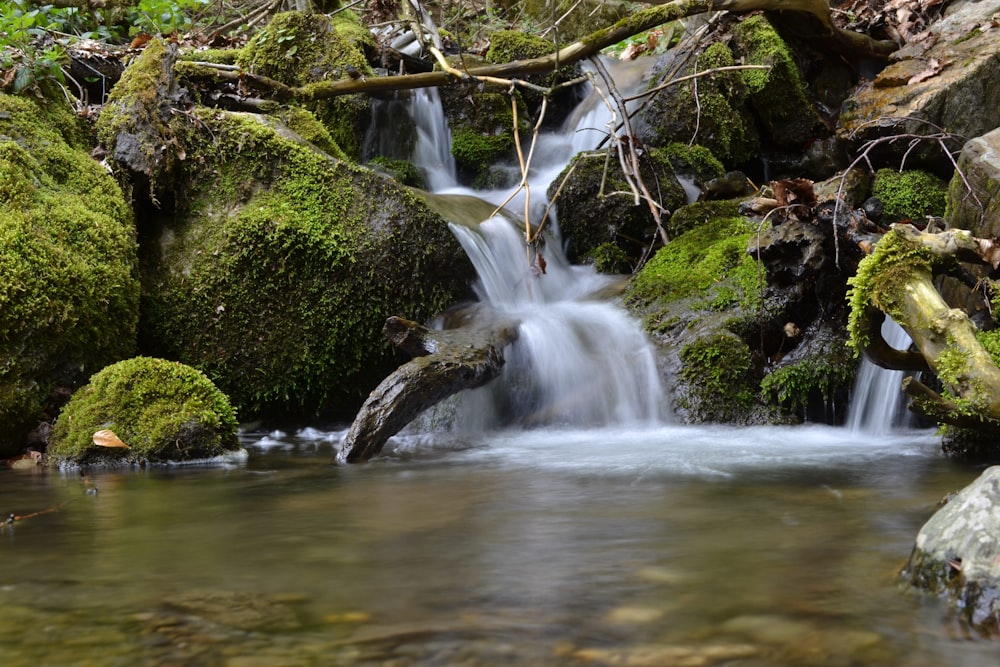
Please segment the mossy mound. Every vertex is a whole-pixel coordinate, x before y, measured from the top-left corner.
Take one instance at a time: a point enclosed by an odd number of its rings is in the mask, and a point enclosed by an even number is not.
[[[523,31],[503,30],[492,33],[490,37],[490,46],[485,56],[486,62],[500,64],[519,60],[543,57],[555,52],[559,46],[553,41],[536,36]],[[578,63],[550,73],[528,75],[525,80],[533,84],[547,88],[580,76],[581,69]],[[560,90],[550,97],[551,120],[557,122],[570,112],[572,105],[579,101],[574,90]],[[537,118],[543,98],[540,91],[521,87],[519,91],[532,119]]]
[[[278,80],[290,86],[304,86],[312,83],[347,78],[351,71],[361,75],[372,75],[368,57],[377,49],[374,39],[352,11],[344,10],[331,17],[319,13],[287,12],[275,15],[267,26],[256,34],[241,52],[237,63],[249,72]],[[333,140],[347,155],[356,160],[360,158],[364,133],[370,111],[367,96],[352,95],[311,102],[307,106],[327,128]]]
[[[710,180],[724,176],[726,171],[724,165],[704,146],[673,142],[662,148],[654,150],[671,164],[676,174],[690,177],[696,186],[701,187]]]
[[[554,180],[548,194],[551,200],[559,190],[556,201],[560,230],[566,244],[567,254],[571,260],[578,261],[604,244],[611,243],[628,257],[632,266],[638,265],[646,250],[657,238],[656,223],[646,202],[635,203],[630,186],[624,179],[617,164],[608,165],[605,156],[581,154],[574,158],[561,175]],[[656,194],[659,204],[668,211],[684,205],[686,196],[674,173],[670,162],[658,151],[649,151],[644,156],[639,168],[645,183]]]
[[[560,45],[565,45],[598,30],[614,24],[634,12],[636,5],[618,0],[558,0],[554,2],[547,0],[502,0],[499,4],[510,12],[516,12],[520,25],[531,27],[531,32],[540,33],[547,28],[549,33],[557,35]]]
[[[428,319],[466,295],[471,268],[445,222],[410,192],[386,176],[340,161],[281,135],[281,126],[261,116],[202,111],[183,137],[191,168],[178,186],[177,211],[152,232],[141,257],[145,300],[140,334],[147,350],[158,356],[178,360],[203,370],[234,402],[245,417],[269,416],[350,418],[370,389],[398,364],[381,332],[387,317],[402,314],[419,321]]]
[[[200,371],[180,363],[145,357],[137,357],[110,365],[91,377],[89,383],[76,392],[60,414],[50,438],[47,454],[55,463],[133,463],[186,460],[213,457],[238,448],[236,415],[226,396]],[[105,429],[110,430],[130,448],[101,447],[94,444],[94,433]]]
[[[77,120],[61,101],[45,101],[0,95],[0,326],[0,422],[5,426],[0,434],[0,455],[15,453],[24,445],[25,435],[41,421],[52,418],[43,411],[54,387],[79,387],[95,370],[134,353],[139,294],[136,264],[135,230],[131,213],[118,186],[101,165],[88,156]]]
[[[885,168],[877,170],[872,186],[872,196],[879,198],[883,203],[885,221],[890,222],[905,219],[923,221],[926,216],[941,216],[945,214],[948,187],[947,183],[930,173],[920,170],[910,170],[902,172]]]

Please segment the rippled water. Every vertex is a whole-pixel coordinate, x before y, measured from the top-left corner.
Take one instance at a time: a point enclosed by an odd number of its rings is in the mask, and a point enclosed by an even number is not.
[[[59,510],[23,519],[0,531],[0,664],[10,665],[723,665],[995,665],[997,645],[963,636],[938,602],[901,589],[897,577],[917,530],[943,495],[968,483],[978,473],[940,459],[934,437],[920,432],[868,441],[854,440],[846,429],[668,427],[649,430],[528,431],[476,436],[408,436],[391,441],[389,455],[362,466],[334,467],[330,460],[341,433],[306,430],[296,434],[245,434],[249,458],[235,465],[79,473],[0,471],[0,511],[24,515],[53,507]]]

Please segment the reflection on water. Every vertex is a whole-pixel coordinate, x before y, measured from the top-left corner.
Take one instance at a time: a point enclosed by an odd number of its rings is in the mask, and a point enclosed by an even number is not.
[[[330,465],[338,433],[246,434],[250,458],[240,466],[76,473],[0,471],[0,512],[21,514],[59,506],[59,511],[22,520],[0,533],[0,657],[5,665],[577,665],[945,665],[994,665],[996,645],[964,638],[938,603],[899,589],[896,577],[918,529],[944,494],[967,484],[977,473],[939,459],[935,438],[920,432],[868,442],[852,441],[848,431],[824,428],[750,429],[674,427],[643,431],[509,432],[471,441],[412,436],[393,440],[390,455],[360,467]]]

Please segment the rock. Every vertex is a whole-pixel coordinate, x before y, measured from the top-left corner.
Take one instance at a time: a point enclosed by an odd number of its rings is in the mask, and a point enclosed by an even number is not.
[[[0,424],[0,459],[20,452],[28,443],[29,434],[42,421],[50,420],[69,394],[60,388],[76,388],[101,367],[134,354],[139,307],[135,222],[121,190],[103,166],[88,155],[89,147],[76,117],[60,95],[58,101],[0,95]]]
[[[919,531],[914,548],[903,575],[913,586],[948,598],[961,622],[984,634],[992,636],[1000,635],[1000,466],[989,467],[971,484],[949,499]]]
[[[930,26],[927,37],[895,53],[896,61],[856,92],[845,104],[839,120],[837,135],[857,148],[868,141],[897,134],[931,135],[946,131],[957,137],[945,143],[949,150],[958,150],[963,137],[977,137],[1000,126],[1000,86],[995,85],[1000,76],[1000,31],[993,29],[980,30],[981,25],[991,26],[994,14],[1000,11],[1000,0],[954,2],[947,17]],[[950,173],[953,166],[937,141],[923,141],[914,149],[908,140],[882,143],[876,154],[878,163],[898,168],[905,153],[907,167],[922,167],[939,173]]]
[[[93,376],[88,384],[76,392],[60,414],[49,440],[48,455],[51,461],[58,463],[144,463],[148,461],[176,461],[211,457],[239,449],[236,433],[237,421],[229,401],[203,373],[180,363],[144,357],[135,357],[109,366]],[[112,445],[98,446],[110,437]]]
[[[980,238],[1000,238],[1000,128],[966,142],[958,161],[959,171],[950,183],[948,196],[949,225],[954,228],[967,229]]]

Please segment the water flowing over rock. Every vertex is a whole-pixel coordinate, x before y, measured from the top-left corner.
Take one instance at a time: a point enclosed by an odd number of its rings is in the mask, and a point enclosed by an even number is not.
[[[989,468],[974,482],[949,499],[919,531],[912,555],[903,574],[914,586],[946,596],[950,599],[961,622],[982,633],[993,636],[1000,634],[1000,465]]]

